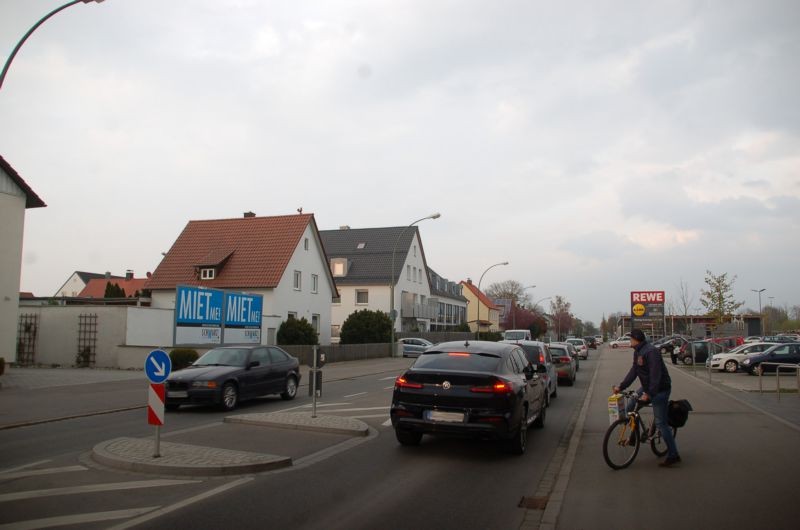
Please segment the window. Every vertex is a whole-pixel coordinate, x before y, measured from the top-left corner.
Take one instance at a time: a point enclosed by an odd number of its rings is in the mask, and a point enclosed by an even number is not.
[[[272,362],[275,363],[285,362],[290,360],[288,356],[284,351],[279,348],[275,347],[271,347],[269,350]]]
[[[369,303],[368,290],[356,290],[356,304],[362,305],[367,304]]]
[[[296,319],[297,315],[297,313],[295,312],[288,312],[287,317],[288,320]]]
[[[331,267],[332,273],[334,277],[341,277],[346,276],[347,270],[347,258],[335,258],[331,260]]]
[[[337,296],[339,297],[332,297],[332,304],[337,305],[341,304],[341,296]]]
[[[266,348],[259,348],[253,351],[250,361],[258,361],[260,367],[268,366],[270,363],[270,358]]]
[[[413,254],[415,258],[417,255],[417,248],[415,244],[413,247]]]
[[[316,294],[317,292],[318,294],[318,283],[319,278],[317,274],[312,274],[311,277],[312,284],[311,287],[311,292]]]
[[[293,284],[294,290],[301,290],[301,271],[294,271],[294,279]]]
[[[407,281],[410,281],[411,279],[411,269],[410,265],[407,265]]]
[[[417,269],[418,268],[414,267],[412,269],[412,276],[413,280],[412,281],[416,282],[417,280]]]
[[[331,337],[339,337],[340,335],[340,326],[338,325],[331,325]]]
[[[309,249],[309,240],[310,239],[306,238],[304,240],[304,250],[308,251]]]
[[[366,246],[366,243],[364,242],[359,242],[357,245],[357,249],[359,250],[363,250]]]
[[[319,333],[320,325],[320,315],[316,314],[312,314],[312,321],[311,323],[314,330],[318,333]]]
[[[202,268],[200,272],[201,274],[201,279],[204,280],[210,280],[215,278],[215,269],[213,268]]]

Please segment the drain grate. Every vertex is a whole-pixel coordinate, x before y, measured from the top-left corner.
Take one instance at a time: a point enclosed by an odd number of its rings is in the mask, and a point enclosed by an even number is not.
[[[518,507],[522,508],[540,510],[544,510],[546,506],[550,496],[541,496],[539,497],[522,497],[519,503]]]

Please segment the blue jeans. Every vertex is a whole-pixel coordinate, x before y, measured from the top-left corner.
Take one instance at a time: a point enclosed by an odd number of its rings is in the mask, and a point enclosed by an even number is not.
[[[668,424],[668,404],[671,390],[665,390],[651,397],[651,404],[653,409],[654,419],[654,424],[659,430],[668,450],[667,458],[675,458],[679,456],[672,429]],[[626,408],[628,412],[632,412],[636,404],[636,400],[630,400]],[[643,389],[640,388],[637,392],[637,397],[643,393]]]

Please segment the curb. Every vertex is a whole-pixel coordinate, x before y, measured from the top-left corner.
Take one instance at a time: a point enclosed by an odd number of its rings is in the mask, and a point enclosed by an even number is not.
[[[224,417],[224,423],[235,423],[299,430],[356,436],[368,436],[369,428],[367,424],[355,418],[336,416],[319,416],[312,418],[310,412],[303,412],[287,413],[277,412],[273,413],[256,413]]]
[[[123,437],[101,442],[92,449],[91,457],[95,462],[110,467],[128,471],[187,476],[221,476],[249,474],[278,469],[292,466],[292,459],[288,457],[222,449],[160,441],[161,458],[153,457],[154,442],[150,439],[131,438]]]

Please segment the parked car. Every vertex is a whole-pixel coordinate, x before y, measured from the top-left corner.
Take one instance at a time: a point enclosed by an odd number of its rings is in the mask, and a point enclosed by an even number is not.
[[[586,336],[588,337],[583,337],[583,338],[587,345],[589,349],[597,349],[597,344],[598,346],[597,339],[593,336]]]
[[[756,342],[762,342],[762,336],[749,336],[744,339],[745,343]]]
[[[569,338],[565,341],[573,345],[578,353],[579,358],[584,359],[588,359],[588,346],[585,340],[580,338]]]
[[[557,378],[557,382],[562,382],[571,387],[575,383],[577,370],[576,359],[570,353],[568,344],[558,343],[551,343],[550,350],[556,370]]]
[[[614,340],[610,342],[611,347],[615,349],[624,347],[627,348],[631,347],[631,342],[630,337],[622,337]]]
[[[512,330],[506,330],[503,335],[503,340],[533,340],[530,330],[526,329],[514,329]]]
[[[716,343],[725,346],[729,350],[744,344],[744,338],[740,336],[732,336],[728,337],[714,337],[707,339]]]
[[[784,335],[771,335],[763,337],[763,342],[787,343],[792,342],[796,342],[792,336]]]
[[[402,338],[397,341],[403,345],[403,357],[415,357],[419,355],[427,348],[433,345],[432,342],[422,338]]]
[[[551,398],[557,398],[557,378],[556,371],[548,345],[543,342],[522,340],[516,341],[506,340],[502,340],[501,343],[510,343],[519,345],[523,350],[527,358],[532,364],[536,366],[544,364],[548,370],[541,375],[546,381],[546,386],[548,390],[547,407]]]
[[[758,375],[765,372],[775,372],[777,367],[769,364],[765,365],[761,363],[767,363],[800,364],[800,343],[797,342],[777,344],[762,352],[750,355],[742,361],[742,368],[752,375]]]
[[[576,372],[579,371],[580,363],[580,357],[574,345],[567,342],[557,343],[563,345],[567,348],[570,355],[575,361],[575,368]]]
[[[741,364],[748,355],[762,352],[774,346],[777,343],[757,342],[746,343],[729,351],[724,353],[714,354],[711,359],[706,361],[707,365],[712,369],[734,373],[738,370]]]
[[[677,359],[685,365],[690,365],[694,362],[699,363],[704,363],[709,356],[710,356],[728,351],[723,345],[713,342],[707,339],[702,340],[694,340],[683,345],[677,355]],[[694,358],[691,352],[694,351]]]
[[[546,413],[545,401],[547,389],[542,375],[546,369],[545,365],[533,366],[518,345],[483,341],[454,341],[439,344],[423,352],[409,369],[396,379],[390,411],[391,420],[398,442],[403,445],[418,445],[424,434],[438,434],[500,439],[512,453],[521,454],[526,451],[528,426],[544,427]]]
[[[290,400],[296,396],[298,385],[301,379],[298,359],[278,347],[272,346],[231,346],[214,348],[208,351],[186,368],[172,372],[166,380],[166,397],[165,406],[167,410],[176,410],[183,404],[197,404],[216,405],[225,410],[233,410],[240,401],[270,394],[280,394],[283,399]]]
[[[596,343],[599,345],[603,344],[603,335],[595,335]]]

